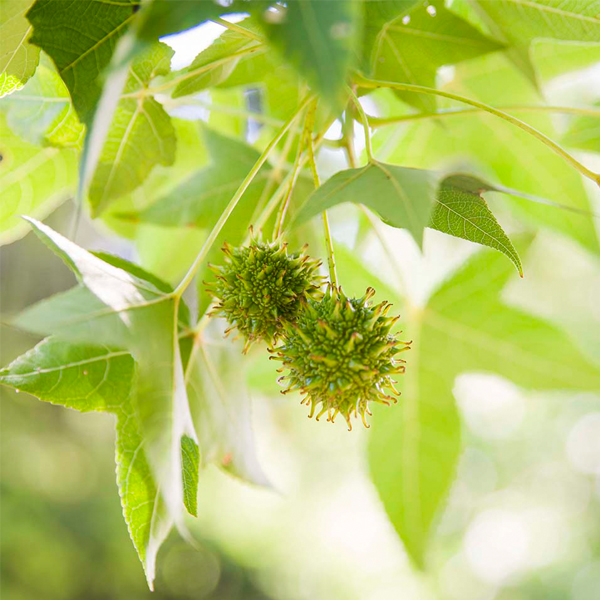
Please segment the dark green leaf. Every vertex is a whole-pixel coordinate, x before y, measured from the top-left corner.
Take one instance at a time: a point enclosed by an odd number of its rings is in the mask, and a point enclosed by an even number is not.
[[[267,35],[280,50],[284,59],[290,61],[297,69],[300,75],[305,78],[332,103],[337,105],[349,70],[355,61],[354,45],[358,35],[358,4],[349,0],[337,0],[333,2],[325,2],[318,0],[293,0],[288,2],[286,8],[278,7],[278,12],[269,12],[265,13]]]
[[[53,60],[57,67],[59,73],[69,89],[76,110],[82,122],[89,125],[102,90],[101,75],[110,62],[117,42],[124,34],[135,17],[135,10],[139,4],[138,0],[123,0],[119,2],[104,2],[92,0],[78,0],[74,2],[66,2],[62,0],[37,0],[26,16],[33,26],[33,33],[30,42],[42,48]]]
[[[496,249],[506,255],[515,265],[521,276],[523,275],[521,262],[518,253],[481,196],[484,191],[495,191],[494,187],[474,178],[466,176],[452,176],[443,181],[437,195],[437,202],[432,212],[431,219],[429,226],[445,233]]]
[[[200,456],[198,444],[191,437],[184,435],[181,439],[182,465],[183,486],[184,496],[183,500],[186,508],[191,515],[197,516],[197,503],[199,475],[199,466]]]

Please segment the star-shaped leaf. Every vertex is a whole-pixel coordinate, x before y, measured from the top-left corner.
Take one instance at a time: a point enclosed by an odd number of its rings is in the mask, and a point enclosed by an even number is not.
[[[64,320],[57,324],[54,333],[66,340],[89,343],[115,343],[131,352],[136,362],[139,374],[132,403],[138,417],[146,454],[166,505],[175,521],[180,523],[183,503],[183,490],[181,476],[181,439],[183,435],[196,439],[188,407],[179,348],[177,318],[179,314],[178,299],[141,276],[141,272],[135,268],[127,270],[83,249],[43,224],[30,219],[37,234],[73,271],[81,283],[94,297],[94,302],[103,304],[104,308],[74,320],[74,328]]]
[[[402,396],[397,407],[375,414],[369,449],[369,460],[372,476],[390,518],[415,563],[423,567],[434,527],[453,480],[460,451],[460,420],[452,392],[456,376],[466,372],[485,372],[499,375],[528,390],[600,390],[600,367],[589,362],[565,333],[553,325],[503,303],[500,294],[511,273],[509,265],[497,254],[482,250],[436,292],[425,307],[406,312],[410,317],[404,321],[405,337],[413,340],[412,349],[406,356],[407,370],[402,382]]]

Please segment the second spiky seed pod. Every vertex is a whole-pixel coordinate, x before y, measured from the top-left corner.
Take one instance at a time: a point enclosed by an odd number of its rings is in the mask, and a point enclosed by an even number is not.
[[[410,343],[400,341],[396,335],[389,332],[398,318],[387,317],[387,313],[391,305],[385,301],[373,307],[369,301],[375,292],[370,287],[362,298],[347,298],[339,288],[331,288],[320,300],[309,300],[295,323],[287,323],[283,345],[273,351],[277,354],[270,358],[282,361],[284,368],[289,368],[289,374],[279,379],[288,381],[289,386],[283,393],[297,390],[306,395],[302,402],[311,405],[311,417],[320,404],[320,409],[317,418],[326,413],[331,421],[341,412],[351,430],[351,416],[360,414],[365,426],[370,402],[389,404],[396,401],[392,394],[397,394],[392,376],[404,373],[404,362],[396,355],[410,347]]]
[[[296,318],[302,302],[308,298],[320,295],[319,288],[322,284],[322,278],[316,274],[321,263],[305,254],[306,246],[299,253],[287,254],[287,244],[278,241],[267,243],[254,238],[247,246],[233,247],[226,243],[222,249],[226,256],[225,264],[219,267],[211,266],[217,280],[208,291],[219,301],[212,314],[224,316],[231,326],[228,332],[235,328],[246,338],[244,353],[255,341],[264,340],[270,344],[275,343],[282,331],[285,323]]]

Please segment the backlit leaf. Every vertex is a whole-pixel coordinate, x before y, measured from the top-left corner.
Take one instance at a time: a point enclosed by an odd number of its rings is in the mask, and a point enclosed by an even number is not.
[[[532,80],[537,80],[529,51],[530,43],[537,38],[547,38],[568,41],[600,42],[600,1],[594,0],[471,0],[483,16],[493,32],[512,46],[509,55],[520,69]]]
[[[127,348],[136,360],[139,375],[132,402],[139,420],[146,454],[166,505],[176,523],[181,523],[181,507],[183,503],[183,488],[181,474],[181,439],[183,435],[195,438],[186,396],[181,359],[176,341],[178,334],[175,317],[177,309],[176,298],[163,292],[153,284],[88,252],[41,223],[32,221],[36,233],[73,271],[84,286],[105,305],[104,315],[100,317],[106,328],[116,321],[122,323],[127,331]],[[62,329],[59,333],[63,339],[82,341],[82,336],[97,332],[97,327],[87,332],[78,327]]]
[[[39,49],[30,44],[31,26],[25,15],[34,0],[3,0],[0,15],[0,98],[12,93],[23,86],[36,70],[39,58]]]
[[[176,134],[171,119],[159,103],[152,97],[145,93],[148,85],[155,76],[167,74],[170,70],[170,62],[173,52],[169,47],[163,44],[157,44],[147,50],[134,61],[124,91],[125,97],[119,101],[91,183],[89,192],[93,213],[98,214],[114,199],[131,191],[141,184],[156,164],[171,165],[175,159]]]
[[[29,229],[28,223],[19,217],[25,215],[44,218],[73,194],[76,183],[77,169],[77,155],[73,149],[62,149],[51,147],[42,148],[25,141],[13,133],[6,123],[5,115],[0,113],[0,184],[2,191],[2,199],[0,203],[0,244],[10,243],[22,237]]]
[[[452,391],[456,377],[463,372],[495,373],[526,389],[541,390],[553,389],[597,391],[600,387],[600,369],[585,358],[566,334],[549,323],[503,304],[500,294],[511,273],[508,263],[498,254],[483,251],[479,253],[462,269],[436,292],[424,308],[408,312],[412,318],[405,320],[405,337],[413,340],[412,350],[406,354],[407,369],[398,406],[375,414],[369,449],[370,470],[384,505],[408,552],[417,565],[423,567],[436,522],[454,478],[460,450],[460,430],[459,417]]]
[[[43,59],[32,79],[27,83],[23,89],[6,98],[4,105],[7,112],[7,123],[14,132],[33,144],[77,148],[81,146],[84,134],[84,128],[77,116],[73,107],[69,93],[63,81],[50,65],[50,61]]]

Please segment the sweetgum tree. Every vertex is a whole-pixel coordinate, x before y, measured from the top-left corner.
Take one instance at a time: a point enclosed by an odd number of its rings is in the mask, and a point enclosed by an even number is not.
[[[274,381],[281,378],[288,400],[309,404],[311,416],[373,426],[368,435],[369,470],[389,517],[416,566],[424,567],[435,521],[444,506],[461,450],[461,424],[452,391],[456,376],[467,371],[492,372],[530,389],[600,390],[600,369],[560,327],[505,304],[500,294],[511,275],[524,275],[520,255],[540,228],[552,229],[596,255],[600,251],[590,199],[600,183],[589,154],[600,151],[598,107],[547,104],[543,99],[547,80],[600,61],[600,3],[596,0],[290,0],[286,2],[187,0],[2,0],[0,56],[1,181],[0,240],[7,245],[32,231],[74,272],[77,284],[10,317],[11,324],[43,339],[0,372],[0,383],[45,401],[83,411],[103,411],[115,415],[117,483],[127,527],[152,589],[158,550],[173,525],[186,535],[184,511],[196,516],[199,471],[212,461],[258,486],[268,483],[254,455],[242,364],[270,354]],[[386,227],[406,229],[420,247],[426,227],[482,246],[418,308],[374,271],[364,272],[362,247],[373,230],[392,264],[402,261],[384,237]],[[222,26],[222,33],[185,68],[172,70],[173,51],[163,38],[209,21]],[[138,262],[84,249],[75,241],[80,221],[89,217],[103,230],[110,229],[137,250]],[[236,366],[234,411],[210,390],[221,389],[221,350],[205,341],[208,331],[231,334]],[[66,237],[41,222],[60,204],[73,197],[73,231]],[[357,232],[336,265],[335,234],[350,224]],[[509,236],[485,200],[494,197],[499,214],[519,236]]]

